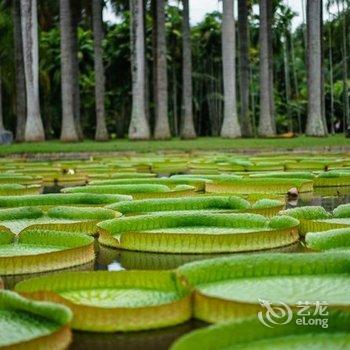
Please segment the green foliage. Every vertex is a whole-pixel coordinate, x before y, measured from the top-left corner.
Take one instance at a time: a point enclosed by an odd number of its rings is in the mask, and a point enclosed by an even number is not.
[[[297,208],[289,209],[282,211],[281,214],[293,217],[293,218],[300,219],[312,220],[315,219],[325,219],[330,218],[331,215],[322,207],[316,206],[304,206],[306,207],[301,207]]]

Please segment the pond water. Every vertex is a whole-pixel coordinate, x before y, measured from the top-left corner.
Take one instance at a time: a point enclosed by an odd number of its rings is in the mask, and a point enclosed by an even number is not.
[[[198,328],[205,326],[202,322],[193,320],[181,325],[158,330],[126,333],[104,333],[74,332],[73,342],[69,348],[73,350],[113,350],[117,349],[130,350],[166,350],[178,338],[184,334]],[[96,241],[96,246],[97,256],[94,264],[89,264],[72,269],[75,270],[101,270],[116,271],[126,269],[170,269],[175,268],[187,262],[227,255],[228,254],[204,254],[179,254],[147,253],[113,249],[99,245]],[[323,206],[326,210],[331,211],[339,205],[350,202],[350,187],[318,189],[313,193],[302,194],[297,198],[288,200],[287,207],[291,208],[299,206],[314,205]],[[286,252],[308,252],[301,242],[275,251]],[[52,186],[44,189],[44,193],[56,193],[60,191],[61,186]],[[8,281],[7,285],[10,289],[17,281],[30,277],[24,276],[16,276],[16,280]],[[269,249],[266,253],[271,252]]]

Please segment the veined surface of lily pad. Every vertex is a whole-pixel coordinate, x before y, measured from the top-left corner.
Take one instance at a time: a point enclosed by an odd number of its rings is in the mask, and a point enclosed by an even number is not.
[[[350,296],[348,292],[350,285],[350,254],[340,253],[329,254],[325,253],[293,254],[255,254],[213,259],[186,264],[178,269],[179,273],[185,277],[190,285],[195,288],[194,315],[199,319],[209,322],[218,322],[256,314],[265,309],[262,301],[266,301],[270,304],[277,306],[283,303],[294,309],[301,303],[306,301],[311,304],[315,304],[320,301],[325,302],[330,309],[350,310]]]
[[[8,196],[0,197],[0,208],[10,208],[30,206],[33,207],[38,207],[42,209],[46,209],[55,206],[63,205],[66,206],[70,205],[75,206],[102,206],[120,201],[132,200],[132,196],[123,195],[101,194],[77,193],[70,193],[68,194],[53,194],[35,195],[13,196]]]
[[[21,282],[16,286],[16,290],[33,298],[57,301],[70,307],[74,314],[72,328],[81,330],[106,332],[119,331],[132,331],[159,328],[179,324],[188,320],[191,316],[190,292],[182,283],[175,273],[170,271],[124,271],[112,272],[101,271],[97,272],[80,272],[64,273],[31,279]]]
[[[192,186],[198,191],[204,191],[205,187],[206,180],[185,178],[181,179],[173,178],[161,177],[159,178],[135,178],[117,179],[99,180],[91,181],[90,184],[94,186],[103,185],[101,186],[108,185],[129,185],[132,183],[133,185],[148,184],[158,184],[165,185],[172,189],[179,185],[185,185]]]
[[[310,232],[305,235],[305,240],[307,247],[313,250],[320,251],[335,249],[350,249],[350,227],[344,228],[318,232]]]
[[[206,182],[206,192],[215,193],[234,193],[238,194],[261,193],[271,193],[273,194],[286,193],[293,187],[297,188],[298,192],[309,192],[313,191],[313,181],[301,179],[279,178],[243,178],[241,179],[236,179],[229,181],[220,181]]]
[[[201,329],[185,335],[176,341],[171,348],[171,350],[254,350],[276,350],[297,349],[320,350],[345,350],[350,348],[350,338],[349,329],[350,319],[348,313],[330,313],[327,317],[319,318],[328,328],[322,327],[322,324],[314,326],[302,325],[297,324],[298,315],[293,312],[290,322],[285,324],[270,325],[270,328],[261,323],[257,316],[245,319],[235,321],[225,324],[214,325],[207,328]],[[315,321],[312,316],[305,316],[305,322]],[[279,319],[273,320],[278,323]]]
[[[312,232],[332,230],[334,229],[350,227],[350,204],[344,204],[346,205],[341,205],[334,209],[333,213],[328,213],[324,208],[317,206],[309,206],[285,210],[280,212],[281,214],[290,216],[296,218],[300,221],[300,234],[304,235],[308,232]]]
[[[0,233],[0,275],[14,275],[32,273],[61,269],[86,263],[95,259],[94,248],[94,239],[84,234],[74,234],[66,232],[43,230],[28,230],[19,234],[17,237],[2,226],[2,230]]]
[[[41,185],[31,185],[11,184],[0,184],[0,196],[9,196],[16,195],[14,196],[29,195],[33,195],[38,194],[41,190]]]
[[[262,214],[268,216],[274,215],[284,207],[283,201],[266,199],[259,200],[252,205],[250,202],[240,197],[234,196],[198,196],[196,197],[170,198],[137,200],[133,201],[116,203],[108,206],[107,207],[127,215],[132,215],[146,213],[178,211],[183,211],[214,212],[216,213],[221,212],[225,213],[242,212],[248,212]]]
[[[159,184],[141,184],[131,185],[121,184],[119,185],[91,185],[79,187],[71,187],[63,189],[62,192],[67,193],[86,193],[109,194],[118,194],[131,195],[135,199],[147,198],[168,197],[188,195],[193,195],[194,193],[195,187],[186,185],[178,185],[172,189],[165,185]]]
[[[67,307],[58,304],[46,302],[33,301],[25,298],[13,292],[7,291],[0,291],[0,349],[37,350],[63,350],[67,348],[72,338],[71,332],[68,325],[72,318],[72,313]]]
[[[176,253],[212,253],[246,251],[267,249],[290,245],[298,240],[298,229],[299,221],[291,218],[275,217],[270,220],[258,214],[211,214],[207,213],[201,214],[180,212],[166,213],[167,212],[129,217],[123,217],[117,220],[109,220],[102,222],[98,225],[100,235],[99,242],[105,245],[131,250]]]
[[[121,215],[121,214],[110,209],[102,208],[68,207],[51,207],[46,213],[37,207],[23,207],[21,208],[0,209],[0,215],[1,225],[8,228],[13,232],[17,234],[28,228],[33,229],[33,228],[50,229],[79,232],[89,234],[96,234],[96,224],[101,221],[117,217]]]

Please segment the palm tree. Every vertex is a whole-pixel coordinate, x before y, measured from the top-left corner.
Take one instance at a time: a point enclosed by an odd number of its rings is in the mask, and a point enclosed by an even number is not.
[[[307,78],[308,90],[308,113],[306,129],[306,134],[310,136],[326,136],[326,131],[322,115],[322,90],[321,86],[323,80],[321,76],[322,75],[321,66],[321,11],[322,1],[318,0],[307,0],[307,66],[308,74]]]
[[[62,103],[62,115],[61,138],[62,141],[78,141],[78,137],[75,126],[74,117],[74,106],[73,97],[74,89],[72,77],[73,71],[73,60],[71,46],[72,48],[71,33],[71,27],[72,23],[71,16],[71,10],[69,0],[60,0],[60,23],[61,39],[60,43],[61,47],[60,49],[61,53],[61,81]]]
[[[71,47],[73,63],[73,68],[72,77],[74,90],[73,94],[73,98],[74,118],[76,131],[79,139],[82,140],[84,136],[82,127],[81,122],[81,115],[80,110],[81,104],[80,97],[79,74],[79,62],[78,53],[79,49],[78,34],[78,24],[80,20],[81,14],[81,0],[70,1],[71,13],[71,40],[72,44]]]
[[[238,0],[238,22],[239,44],[239,62],[240,72],[239,76],[240,80],[240,94],[241,102],[240,119],[242,135],[246,137],[252,137],[252,123],[250,115],[249,106],[249,83],[250,79],[249,46],[249,36],[248,13],[248,0]]]
[[[234,11],[233,0],[223,0],[223,9],[222,32],[222,50],[223,72],[224,98],[224,117],[221,132],[221,137],[232,138],[241,137],[241,131],[237,115],[236,92],[235,54],[235,30]]]
[[[108,140],[108,133],[106,125],[105,114],[105,81],[103,61],[103,54],[102,45],[103,35],[102,4],[101,0],[93,0],[92,3],[93,33],[94,35],[94,59],[95,81],[95,93],[96,115],[96,126],[95,139],[101,141]]]
[[[136,139],[143,140],[150,139],[150,131],[145,111],[145,48],[144,31],[143,0],[130,0],[131,18],[131,54],[132,76],[132,111],[129,129],[129,138],[134,140]]]
[[[154,137],[156,139],[169,139],[171,136],[168,115],[168,91],[167,68],[167,57],[166,40],[165,17],[165,0],[156,0],[157,8],[157,39],[156,72],[156,77],[157,81],[156,86],[156,102],[155,109],[156,115]]]
[[[271,32],[272,13],[271,0],[260,0],[260,21],[259,42],[260,48],[259,52],[260,86],[260,113],[258,135],[267,137],[275,135],[276,130],[274,114],[273,81],[272,53]]]
[[[40,114],[39,93],[39,61],[38,38],[37,0],[21,0],[21,22],[23,46],[24,63],[26,88],[27,114],[25,128],[25,141],[44,141],[45,137],[43,125]]]
[[[183,14],[182,23],[183,45],[183,53],[182,57],[183,61],[182,72],[182,120],[181,137],[187,139],[195,138],[196,134],[193,121],[193,105],[192,96],[193,92],[192,87],[192,63],[191,40],[190,26],[189,9],[189,0],[183,0]]]
[[[20,0],[13,0],[12,5],[13,33],[14,46],[15,66],[15,73],[16,105],[16,141],[24,141],[25,131],[26,107],[26,100],[24,64],[23,51],[22,40],[21,25],[20,4]]]

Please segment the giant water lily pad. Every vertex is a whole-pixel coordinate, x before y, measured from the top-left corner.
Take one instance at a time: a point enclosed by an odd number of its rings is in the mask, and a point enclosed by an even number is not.
[[[147,198],[170,197],[175,197],[194,194],[195,187],[187,185],[178,185],[173,188],[160,184],[139,184],[133,185],[121,184],[119,185],[91,185],[78,187],[71,187],[62,189],[62,192],[67,193],[86,193],[109,194],[118,194],[131,195],[135,199]]]
[[[33,195],[11,196],[0,196],[0,208],[10,208],[30,206],[33,207],[38,207],[42,209],[47,209],[54,206],[102,206],[120,201],[132,200],[131,196],[124,195],[102,194],[78,193],[68,193],[66,194],[55,194]]]
[[[350,310],[350,296],[348,292],[350,285],[350,255],[338,253],[329,254],[325,253],[293,254],[276,254],[255,254],[213,259],[190,263],[179,268],[179,273],[186,278],[189,284],[195,288],[194,311],[195,317],[208,322],[219,322],[244,316],[255,315],[262,310],[265,303],[277,306],[282,303],[287,304],[290,308],[295,309],[301,304],[306,302],[314,305],[318,302],[325,302],[330,309]]]
[[[31,185],[11,184],[0,184],[0,196],[9,196],[16,195],[14,196],[29,195],[38,194],[41,190],[41,186],[39,185]]]
[[[350,249],[350,227],[347,228],[337,229],[327,231],[315,232],[310,232],[306,234],[305,240],[307,247],[313,250],[320,251],[335,249]]]
[[[13,292],[7,291],[0,291],[0,349],[35,350],[62,350],[67,348],[72,338],[71,332],[68,325],[72,317],[71,311],[65,306],[47,302],[43,302],[28,300]]]
[[[86,263],[94,260],[94,239],[84,234],[72,234],[68,232],[41,230],[28,230],[19,234],[17,237],[3,226],[1,226],[0,237],[0,275],[12,275],[32,273],[61,269]]]
[[[309,206],[285,210],[281,212],[281,214],[290,216],[296,218],[300,221],[300,234],[304,235],[308,232],[326,231],[334,229],[350,227],[350,204],[344,204],[346,205],[341,205],[334,209],[333,213],[328,213],[324,208],[317,206]]]
[[[146,213],[150,213],[168,211],[195,211],[203,213],[204,212],[236,213],[240,212],[255,213],[270,216],[278,213],[285,205],[283,201],[266,199],[262,199],[255,202],[253,205],[248,201],[240,197],[234,196],[198,196],[194,197],[148,199],[125,202],[121,202],[110,205],[107,207],[127,215],[132,215]]]
[[[159,328],[182,323],[191,317],[190,291],[181,283],[174,272],[166,271],[126,271],[112,272],[101,271],[97,272],[73,272],[35,278],[21,282],[16,286],[16,290],[33,298],[57,301],[70,307],[74,314],[72,325],[74,329],[105,332],[120,331],[130,331]]]
[[[238,194],[261,193],[273,193],[271,194],[287,193],[292,187],[297,188],[298,192],[309,192],[313,191],[313,182],[309,180],[294,178],[240,178],[236,179],[233,179],[229,181],[223,180],[216,180],[206,183],[206,192],[215,193],[233,193]]]
[[[314,186],[317,187],[327,187],[346,186],[350,186],[350,171],[333,170],[333,171],[324,172],[318,175],[314,180]]]
[[[124,185],[131,184],[135,185],[144,184],[159,184],[168,186],[170,189],[174,189],[179,185],[185,185],[192,186],[198,191],[204,191],[205,185],[206,180],[202,179],[180,178],[169,178],[165,177],[155,178],[142,178],[138,177],[136,178],[125,178],[102,180],[95,180],[90,182],[90,185],[96,186],[101,185]]]
[[[67,207],[52,207],[46,213],[37,207],[22,207],[20,208],[0,209],[0,215],[1,225],[9,229],[13,232],[17,234],[26,229],[40,228],[43,229],[50,229],[79,232],[89,234],[96,234],[96,224],[101,221],[117,217],[121,215],[121,214],[110,209],[102,208]]]
[[[211,326],[185,335],[176,341],[171,348],[171,350],[254,350],[280,350],[293,349],[326,350],[330,349],[339,350],[345,350],[350,348],[350,337],[349,330],[350,318],[348,313],[331,313],[324,319],[327,329],[321,325],[312,326],[298,325],[297,323],[298,316],[294,313],[289,323],[285,324],[270,325],[270,328],[261,323],[257,316],[224,324]],[[307,316],[303,318],[308,322],[315,320],[312,316]],[[275,321],[278,323],[278,317]]]
[[[100,223],[98,227],[100,235],[99,242],[105,245],[131,250],[176,253],[212,253],[246,251],[269,249],[288,245],[298,241],[298,229],[299,221],[292,218],[282,217],[275,217],[270,220],[258,214],[212,214],[208,213],[200,214],[179,212],[160,213],[130,217],[125,217],[115,220],[108,220]]]

